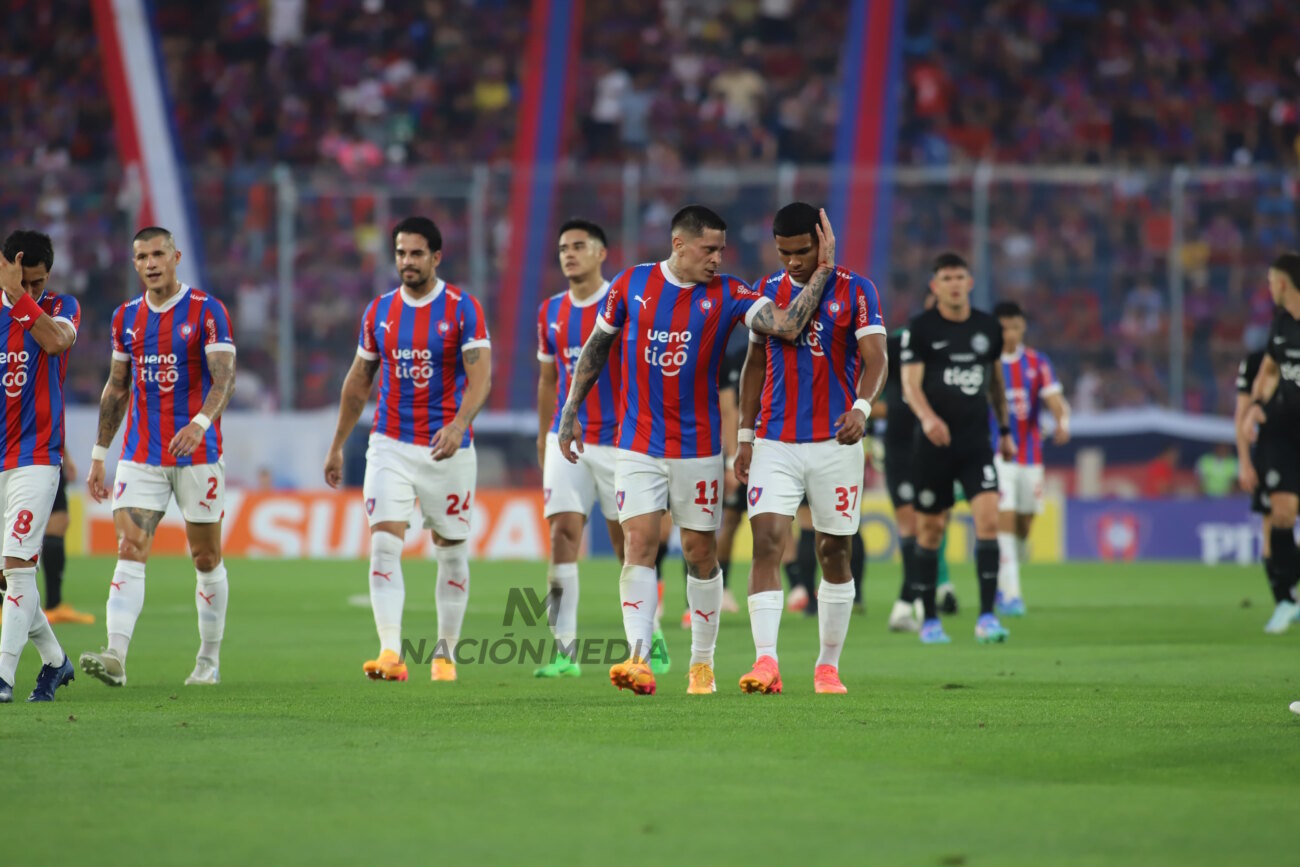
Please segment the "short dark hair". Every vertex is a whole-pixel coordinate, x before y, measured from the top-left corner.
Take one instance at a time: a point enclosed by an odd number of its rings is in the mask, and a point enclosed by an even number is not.
[[[1022,308],[1016,301],[1007,300],[998,302],[993,309],[993,314],[995,318],[1009,318],[1016,317],[1025,318],[1025,314]]]
[[[1300,290],[1300,252],[1289,251],[1281,254],[1272,262],[1270,268],[1279,271],[1288,277],[1295,289]]]
[[[133,243],[139,241],[148,241],[160,237],[164,237],[174,248],[175,244],[174,238],[171,232],[165,228],[158,226],[148,226],[139,230],[133,238]]]
[[[431,252],[439,252],[442,247],[442,236],[435,222],[427,217],[419,216],[410,216],[403,219],[394,226],[390,237],[395,248],[397,235],[401,233],[418,234],[425,238]]]
[[[670,227],[671,234],[679,232],[696,238],[706,230],[726,231],[727,225],[720,215],[705,206],[692,204],[682,208],[673,216]]]
[[[6,238],[3,245],[3,255],[9,262],[14,262],[18,254],[23,254],[23,267],[34,267],[43,263],[48,271],[53,270],[54,252],[51,238],[46,234],[33,230],[18,229],[12,232]]]
[[[937,273],[942,270],[949,268],[962,268],[970,271],[969,266],[964,258],[955,252],[947,251],[937,256],[933,263],[933,273]]]
[[[557,239],[565,233],[574,230],[586,232],[590,237],[600,242],[602,246],[608,246],[606,235],[602,228],[592,221],[576,217],[567,220],[561,225],[557,234]]]
[[[773,221],[773,236],[794,237],[805,234],[810,235],[816,242],[816,229],[820,221],[820,215],[819,210],[810,204],[803,202],[794,202],[781,208],[776,214]]]

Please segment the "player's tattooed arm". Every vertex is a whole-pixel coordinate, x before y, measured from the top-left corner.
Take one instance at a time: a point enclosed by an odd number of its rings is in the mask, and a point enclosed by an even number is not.
[[[219,417],[227,407],[234,393],[236,376],[235,352],[216,351],[207,354],[207,362],[212,383],[201,410],[202,414],[213,420]]]
[[[466,375],[466,384],[457,413],[453,421],[435,432],[431,445],[431,454],[435,460],[444,460],[454,455],[459,448],[470,425],[486,402],[491,384],[491,360],[490,349],[482,346],[462,350],[461,356]]]
[[[1009,430],[1010,417],[1001,363],[995,360],[990,366],[992,371],[989,381],[989,400],[1000,429],[1007,431],[999,436],[998,447],[999,452],[1004,459],[1009,460],[1014,459],[1016,452],[1016,446]]]
[[[755,314],[750,324],[751,330],[789,340],[796,338],[804,329],[820,304],[824,288],[835,270],[836,240],[833,229],[824,209],[819,212],[819,224],[815,228],[818,244],[818,268],[796,298],[783,310],[775,310],[773,305],[769,304]]]
[[[593,331],[585,344],[575,367],[569,392],[561,416],[558,435],[560,448],[566,459],[573,463],[577,463],[577,455],[570,447],[576,441],[578,453],[583,451],[579,427],[577,431],[577,411],[583,404],[607,364],[609,356],[621,332],[609,333],[597,326]]]
[[[343,445],[357,424],[366,405],[380,363],[378,359],[366,359],[359,355],[354,357],[353,362],[346,376],[341,390],[338,420],[334,437],[325,462],[324,473],[328,485],[337,488],[342,482],[343,456]]]
[[[742,369],[739,390],[739,403],[740,429],[753,431],[761,405],[761,396],[765,381],[767,348],[766,341],[757,342],[750,340]],[[734,469],[737,480],[742,484],[748,484],[750,466],[752,461],[752,443],[739,443]]]

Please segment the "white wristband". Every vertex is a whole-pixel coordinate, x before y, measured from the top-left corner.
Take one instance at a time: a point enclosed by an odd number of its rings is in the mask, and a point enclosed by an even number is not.
[[[734,470],[734,467],[736,459],[736,455],[728,455],[724,461],[724,465],[725,469],[729,471]]]
[[[870,420],[871,414],[871,405],[869,401],[859,397],[853,404],[852,409],[858,410],[862,412],[865,419]]]
[[[101,446],[96,444],[92,447],[91,456],[91,460],[103,462],[107,458],[108,451],[107,447]]]
[[[753,444],[755,441],[755,433],[753,429],[745,429],[743,428],[738,430],[737,439],[739,444]]]
[[[200,412],[191,419],[191,422],[200,426],[205,431],[209,430],[213,421],[204,414]]]

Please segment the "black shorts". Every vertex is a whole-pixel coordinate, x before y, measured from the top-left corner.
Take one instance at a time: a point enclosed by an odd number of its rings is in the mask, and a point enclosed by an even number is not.
[[[1293,436],[1271,436],[1259,449],[1263,459],[1262,469],[1257,461],[1256,466],[1263,486],[1269,494],[1280,492],[1300,495],[1300,440]]]
[[[914,453],[914,445],[911,439],[897,441],[885,441],[884,469],[886,484],[893,508],[896,512],[901,506],[912,506],[914,498],[914,487],[912,478]]]
[[[59,480],[51,510],[52,513],[64,512],[68,512],[68,504],[66,492],[66,483],[62,472],[62,468],[60,468]]]
[[[1268,492],[1266,488],[1265,481],[1267,474],[1267,461],[1264,453],[1266,444],[1261,431],[1261,439],[1251,451],[1251,460],[1259,482],[1250,497],[1251,509],[1252,513],[1267,515],[1271,512]]]
[[[954,484],[960,483],[968,501],[981,493],[998,493],[998,478],[987,431],[967,431],[953,430],[951,446],[942,448],[935,446],[922,434],[918,434],[914,450],[912,481],[916,494],[915,507],[918,512],[928,514],[940,514],[954,505]]]
[[[722,505],[724,510],[737,511],[744,511],[747,507],[747,486],[743,485],[738,485],[734,491],[724,496]]]

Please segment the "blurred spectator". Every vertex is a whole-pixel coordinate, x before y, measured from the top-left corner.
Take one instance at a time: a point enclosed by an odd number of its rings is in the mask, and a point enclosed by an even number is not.
[[[1166,497],[1173,494],[1179,459],[1179,446],[1171,445],[1156,458],[1147,464],[1142,481],[1142,496],[1148,498]]]
[[[1195,469],[1201,491],[1206,497],[1226,497],[1234,491],[1238,470],[1238,462],[1229,444],[1218,444],[1212,452],[1207,452],[1198,459]]]

